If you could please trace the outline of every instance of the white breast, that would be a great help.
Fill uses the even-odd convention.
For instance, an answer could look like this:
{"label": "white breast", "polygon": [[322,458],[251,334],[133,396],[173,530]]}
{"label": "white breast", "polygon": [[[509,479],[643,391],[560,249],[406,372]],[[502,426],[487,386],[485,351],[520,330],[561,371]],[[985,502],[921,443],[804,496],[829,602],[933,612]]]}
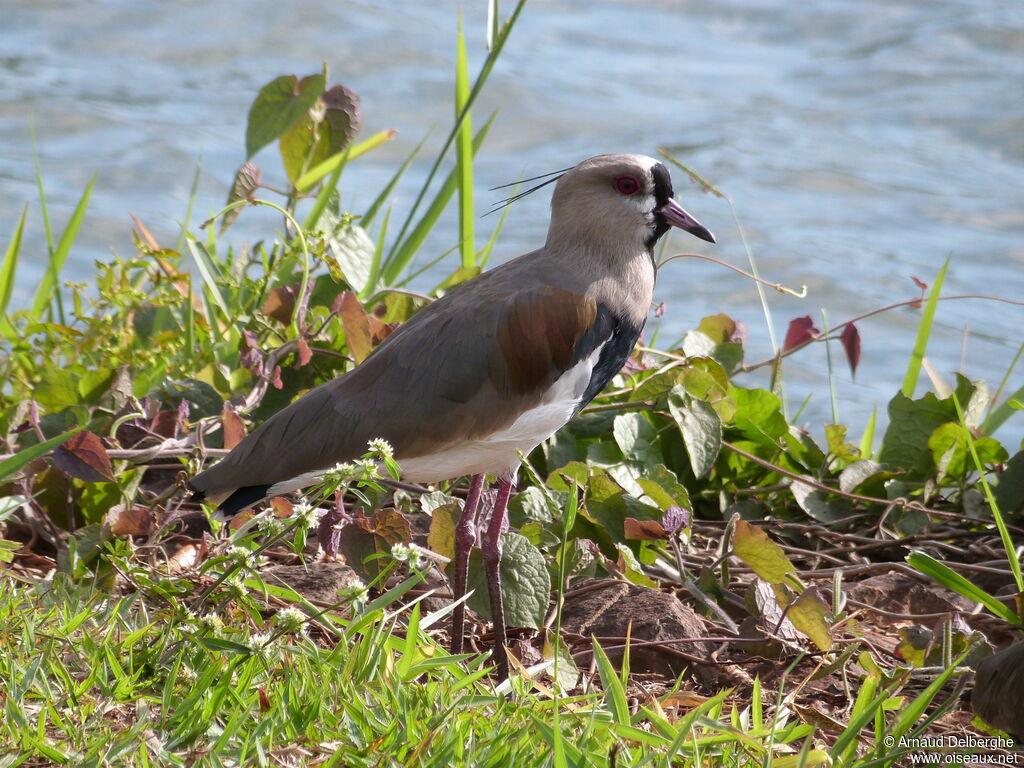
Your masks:
{"label": "white breast", "polygon": [[435,482],[465,475],[485,473],[506,477],[513,477],[519,465],[519,452],[526,454],[570,420],[590,381],[593,369],[607,340],[588,356],[558,378],[538,405],[524,412],[509,426],[483,438],[458,443],[432,454],[401,460],[402,477],[412,482]]}

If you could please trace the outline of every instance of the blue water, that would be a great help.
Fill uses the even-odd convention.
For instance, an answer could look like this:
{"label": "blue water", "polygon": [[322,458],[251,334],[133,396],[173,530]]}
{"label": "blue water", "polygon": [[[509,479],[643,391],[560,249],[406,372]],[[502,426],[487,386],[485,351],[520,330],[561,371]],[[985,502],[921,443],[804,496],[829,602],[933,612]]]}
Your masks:
{"label": "blue water", "polygon": [[[779,340],[793,316],[827,314],[830,323],[918,295],[910,276],[930,282],[946,257],[953,257],[945,292],[995,294],[1024,301],[1024,3],[971,0],[674,1],[535,1],[527,7],[474,114],[478,125],[494,108],[501,111],[478,161],[478,204],[483,211],[498,197],[486,188],[571,164],[594,153],[653,152],[664,145],[730,196],[764,277],[810,290],[804,301],[775,294],[768,297]],[[202,164],[198,216],[219,208],[243,152],[244,121],[258,86],[282,73],[312,74],[327,60],[332,76],[362,94],[364,134],[397,127],[399,139],[345,171],[346,202],[360,211],[429,128],[436,148],[450,123],[456,3],[401,0],[389,3],[249,0],[202,2],[5,0],[0,38],[0,232],[6,241],[24,202],[36,198],[28,119],[33,115],[52,218],[61,227],[91,174],[98,173],[96,192],[70,266],[76,279],[87,280],[93,260],[131,251],[129,211],[138,214],[163,244],[173,245],[197,162]],[[725,312],[747,323],[749,361],[771,356],[767,328],[753,284],[719,267],[690,260],[670,264],[659,277],[658,295],[669,311],[650,326],[666,344],[711,313]],[[942,303],[928,359],[947,382],[959,368],[996,386],[1023,340],[1024,307],[971,300]],[[920,313],[904,308],[861,323],[863,358],[855,381],[841,363],[835,366],[840,420],[859,428],[874,405],[884,406],[901,381]],[[678,196],[720,239],[716,247],[676,235],[670,250],[699,250],[744,267],[747,256],[728,204],[701,193],[676,172]],[[830,419],[824,349],[820,345],[790,360],[785,378],[791,410],[812,393],[803,421],[815,429]],[[547,195],[538,194],[513,207],[495,258],[510,258],[541,243],[547,223]],[[44,253],[37,210],[33,207],[18,292],[23,301],[37,280]],[[483,58],[485,20],[482,2],[463,3],[473,70]],[[247,212],[231,236],[236,243],[270,237],[280,222],[264,212]],[[427,151],[396,196],[396,215],[403,211],[426,167]],[[438,255],[456,242],[454,220],[447,219],[424,253]],[[281,180],[278,160],[270,149],[257,158],[270,180]],[[999,435],[1016,444],[1024,428],[1012,420]],[[1024,384],[1024,368],[1010,378],[1010,391]],[[483,219],[477,232],[486,237],[493,219]]]}

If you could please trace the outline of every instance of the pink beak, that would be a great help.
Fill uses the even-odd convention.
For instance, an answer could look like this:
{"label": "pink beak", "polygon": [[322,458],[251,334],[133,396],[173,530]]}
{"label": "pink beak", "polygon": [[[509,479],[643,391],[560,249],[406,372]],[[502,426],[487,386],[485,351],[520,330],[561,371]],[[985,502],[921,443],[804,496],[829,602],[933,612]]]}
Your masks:
{"label": "pink beak", "polygon": [[708,242],[715,243],[716,241],[712,233],[702,225],[690,214],[681,207],[675,200],[670,198],[667,203],[659,208],[655,209],[654,213],[663,217],[668,224],[686,231]]}

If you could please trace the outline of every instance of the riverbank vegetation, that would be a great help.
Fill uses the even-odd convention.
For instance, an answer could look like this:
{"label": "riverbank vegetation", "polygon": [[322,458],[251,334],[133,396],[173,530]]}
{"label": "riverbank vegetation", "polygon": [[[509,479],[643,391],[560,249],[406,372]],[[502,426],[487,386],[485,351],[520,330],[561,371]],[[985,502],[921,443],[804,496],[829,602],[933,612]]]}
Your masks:
{"label": "riverbank vegetation", "polygon": [[[341,469],[306,503],[281,500],[226,527],[187,499],[181,482],[299,394],[356,366],[416,309],[485,269],[500,235],[504,214],[481,220],[473,194],[473,162],[496,115],[479,120],[471,111],[522,9],[501,20],[495,13],[483,66],[472,79],[459,29],[453,124],[410,206],[394,207],[393,191],[420,150],[409,157],[364,211],[345,207],[345,171],[394,135],[360,136],[359,96],[325,72],[273,79],[253,99],[241,165],[223,211],[194,223],[190,206],[176,244],[159,242],[135,219],[134,252],[100,262],[90,285],[65,282],[64,269],[90,202],[92,182],[61,232],[49,218],[41,172],[38,198],[10,236],[0,271],[0,661],[3,679],[0,765],[318,765],[899,766],[928,739],[952,737],[999,760],[1011,742],[973,717],[962,697],[974,668],[1024,622],[1024,580],[1016,547],[1024,527],[1024,453],[996,437],[1024,397],[1008,390],[1017,359],[994,388],[959,374],[949,381],[928,366],[927,349],[937,311],[956,298],[941,292],[947,266],[892,311],[917,311],[921,321],[901,389],[887,402],[888,424],[800,426],[800,413],[786,414],[779,392],[787,359],[812,344],[828,344],[835,378],[855,370],[862,353],[858,317],[819,332],[810,316],[791,319],[776,356],[760,362],[745,359],[743,327],[725,313],[703,318],[680,340],[639,347],[613,382],[580,416],[525,459],[502,564],[515,659],[513,679],[495,686],[484,653],[447,654],[445,579],[464,483],[421,491],[375,476],[387,446],[368,447],[370,461]],[[252,206],[270,206],[281,214],[281,230],[250,247],[232,243],[230,226]],[[41,250],[49,254],[48,269],[25,307],[11,303],[18,262]],[[450,252],[427,253],[423,243],[452,206],[459,217]],[[453,267],[428,296],[409,289],[426,266]],[[29,244],[22,236],[29,215],[44,221],[46,242]],[[488,605],[482,586],[469,600],[485,637]],[[285,186],[264,184],[262,166],[281,164]],[[318,506],[345,523],[335,539],[322,523]],[[751,372],[771,368],[771,387],[757,387]],[[677,176],[689,172],[666,152]]]}

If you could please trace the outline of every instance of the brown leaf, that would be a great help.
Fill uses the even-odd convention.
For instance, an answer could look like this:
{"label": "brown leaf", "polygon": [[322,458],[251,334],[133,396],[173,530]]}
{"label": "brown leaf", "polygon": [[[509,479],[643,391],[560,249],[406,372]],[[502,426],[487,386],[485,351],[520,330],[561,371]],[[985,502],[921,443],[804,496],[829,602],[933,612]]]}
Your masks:
{"label": "brown leaf", "polygon": [[281,286],[271,290],[268,294],[261,309],[262,313],[284,324],[290,324],[298,292],[298,286]]}
{"label": "brown leaf", "polygon": [[261,685],[257,687],[260,711],[265,712],[270,710],[271,706],[265,687]]}
{"label": "brown leaf", "polygon": [[373,517],[375,534],[385,540],[389,545],[398,543],[409,544],[412,540],[412,534],[408,520],[397,510],[393,508],[387,508],[376,512]]}
{"label": "brown leaf", "polygon": [[857,367],[859,363],[861,351],[861,341],[859,331],[853,322],[849,322],[845,327],[840,337],[840,341],[843,347],[851,369],[851,374],[855,375]]}
{"label": "brown leaf", "polygon": [[160,410],[154,417],[149,430],[163,437],[170,438],[176,435],[178,423],[178,412],[169,410]]}
{"label": "brown leaf", "polygon": [[[342,295],[339,312],[345,332],[348,349],[357,363],[361,362],[370,354],[373,346],[369,320],[371,316],[367,313],[353,291],[345,291]],[[380,323],[377,319],[373,318],[375,322]]]}
{"label": "brown leaf", "polygon": [[270,499],[268,503],[273,510],[274,517],[279,519],[288,518],[293,514],[294,505],[286,497],[275,497]]}
{"label": "brown leaf", "polygon": [[151,509],[138,505],[126,508],[124,504],[117,504],[106,513],[105,520],[112,534],[120,536],[149,535],[152,530],[153,519]]}
{"label": "brown leaf", "polygon": [[99,437],[92,433],[84,430],[77,433],[53,452],[53,463],[66,475],[89,482],[113,481],[113,469],[109,458]]}
{"label": "brown leaf", "polygon": [[806,343],[814,338],[819,332],[815,327],[813,321],[810,316],[796,317],[790,321],[786,335],[783,348],[783,352],[787,352]]}
{"label": "brown leaf", "polygon": [[624,521],[624,534],[626,539],[641,540],[667,540],[670,536],[663,526],[658,521],[650,520],[641,521],[631,517],[626,517]]}
{"label": "brown leaf", "polygon": [[238,413],[225,406],[222,413],[223,435],[224,448],[228,449],[232,449],[239,444],[246,434],[245,424]]}
{"label": "brown leaf", "polygon": [[330,144],[330,152],[333,154],[341,151],[352,142],[359,129],[361,123],[360,108],[360,101],[358,95],[341,84],[332,87],[324,92],[321,98],[325,108],[325,120],[329,128]]}
{"label": "brown leaf", "polygon": [[922,292],[926,291],[928,287],[928,284],[922,281],[915,276],[911,276],[911,279],[915,284],[918,287],[922,290]]}

